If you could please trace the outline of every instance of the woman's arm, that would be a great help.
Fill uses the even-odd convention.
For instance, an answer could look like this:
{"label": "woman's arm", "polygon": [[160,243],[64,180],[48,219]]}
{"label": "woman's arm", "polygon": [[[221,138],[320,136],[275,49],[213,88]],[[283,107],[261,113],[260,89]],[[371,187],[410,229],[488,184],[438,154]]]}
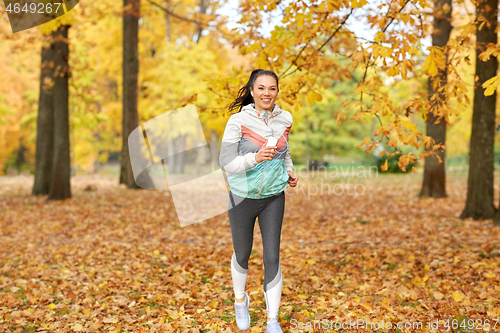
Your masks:
{"label": "woman's arm", "polygon": [[[285,161],[286,171],[292,171],[293,173],[294,168],[290,153],[289,146],[288,142],[288,148],[285,157]],[[293,124],[293,116],[289,112],[291,120],[290,129]],[[288,136],[289,132],[288,131],[287,138],[287,143],[288,141]]]}
{"label": "woman's arm", "polygon": [[221,152],[219,158],[219,163],[222,169],[226,172],[234,174],[241,173],[256,166],[258,164],[255,158],[256,153],[248,153],[243,156],[238,156],[238,145],[241,139],[241,128],[231,116],[226,125],[225,131],[223,135],[221,146]]}

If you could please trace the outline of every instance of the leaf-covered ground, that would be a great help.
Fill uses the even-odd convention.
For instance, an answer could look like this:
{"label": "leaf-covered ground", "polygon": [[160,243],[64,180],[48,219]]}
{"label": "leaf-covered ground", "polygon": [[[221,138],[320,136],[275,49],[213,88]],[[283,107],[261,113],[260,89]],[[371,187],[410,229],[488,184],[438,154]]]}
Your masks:
{"label": "leaf-covered ground", "polygon": [[[119,186],[115,177],[80,176],[72,179],[73,199],[47,203],[44,197],[30,196],[33,178],[17,177],[0,179],[0,332],[237,332],[234,316],[230,261],[233,250],[227,212],[202,223],[180,228],[169,192],[160,190],[129,190]],[[287,194],[281,248],[281,262],[284,281],[279,319],[285,332],[292,331],[334,331],[335,323],[344,324],[342,331],[362,331],[361,327],[347,327],[348,321],[367,320],[373,324],[408,323],[400,332],[426,331],[429,321],[439,325],[435,332],[441,332],[454,323],[450,319],[475,319],[475,326],[489,319],[489,332],[500,331],[500,322],[494,329],[495,319],[500,319],[500,257],[499,228],[492,227],[491,220],[479,221],[457,219],[464,206],[467,177],[463,174],[447,174],[447,199],[420,199],[416,197],[421,183],[421,174],[381,176],[369,178],[327,179],[301,177],[301,190],[294,189]],[[252,332],[265,332],[266,312],[262,288],[263,278],[262,245],[259,228],[256,224],[253,251],[250,261],[247,291],[251,296]],[[359,195],[353,195],[354,184],[360,184],[357,189]],[[349,179],[351,194],[347,193],[346,183]],[[327,193],[327,183],[332,191]]]}

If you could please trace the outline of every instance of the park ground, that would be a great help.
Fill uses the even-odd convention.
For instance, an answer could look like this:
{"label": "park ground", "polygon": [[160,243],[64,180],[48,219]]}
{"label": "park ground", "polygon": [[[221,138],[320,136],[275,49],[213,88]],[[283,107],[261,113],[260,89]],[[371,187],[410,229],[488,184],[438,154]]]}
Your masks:
{"label": "park ground", "polygon": [[[0,332],[237,332],[234,315],[230,262],[232,243],[227,213],[181,228],[169,190],[130,190],[118,185],[117,177],[99,175],[72,177],[72,199],[47,203],[46,197],[31,197],[32,177],[0,177]],[[362,320],[371,322],[373,326],[364,331],[397,332],[396,324],[400,323],[400,332],[430,331],[443,332],[449,327],[456,332],[473,332],[486,325],[489,332],[500,332],[500,303],[500,228],[493,226],[491,220],[458,219],[465,201],[467,179],[465,170],[447,173],[447,199],[417,198],[421,183],[422,173],[381,175],[361,177],[301,176],[300,189],[288,189],[281,243],[281,266],[284,280],[279,319],[284,332],[363,331],[360,326],[346,328],[348,323]],[[256,223],[253,249],[249,265],[247,292],[251,297],[251,332],[265,332],[266,314],[262,287],[264,272],[260,231]],[[377,330],[375,325],[391,323],[393,330]],[[463,319],[472,319],[474,326],[466,326]],[[344,329],[336,330],[334,323],[344,324]],[[496,185],[495,192],[497,204],[499,190]]]}

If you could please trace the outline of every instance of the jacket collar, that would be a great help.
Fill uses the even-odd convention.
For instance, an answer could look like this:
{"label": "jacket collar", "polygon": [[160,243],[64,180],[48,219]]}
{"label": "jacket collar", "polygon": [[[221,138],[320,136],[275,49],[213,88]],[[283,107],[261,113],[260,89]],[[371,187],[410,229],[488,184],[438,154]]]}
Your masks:
{"label": "jacket collar", "polygon": [[268,110],[262,111],[260,112],[255,109],[255,103],[251,103],[244,106],[243,105],[242,111],[247,113],[254,117],[263,119],[266,114],[270,114],[270,116],[274,118],[275,117],[281,113],[282,111],[277,104],[274,104],[273,110],[271,111],[266,111]]}

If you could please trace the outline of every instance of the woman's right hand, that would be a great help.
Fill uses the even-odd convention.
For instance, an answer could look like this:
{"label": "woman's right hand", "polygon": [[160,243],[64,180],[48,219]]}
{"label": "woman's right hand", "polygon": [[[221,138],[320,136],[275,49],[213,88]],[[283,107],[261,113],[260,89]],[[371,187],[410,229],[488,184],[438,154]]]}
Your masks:
{"label": "woman's right hand", "polygon": [[265,160],[272,160],[276,152],[276,146],[268,146],[266,147],[265,145],[256,153],[255,158],[256,162],[259,163],[260,163]]}

